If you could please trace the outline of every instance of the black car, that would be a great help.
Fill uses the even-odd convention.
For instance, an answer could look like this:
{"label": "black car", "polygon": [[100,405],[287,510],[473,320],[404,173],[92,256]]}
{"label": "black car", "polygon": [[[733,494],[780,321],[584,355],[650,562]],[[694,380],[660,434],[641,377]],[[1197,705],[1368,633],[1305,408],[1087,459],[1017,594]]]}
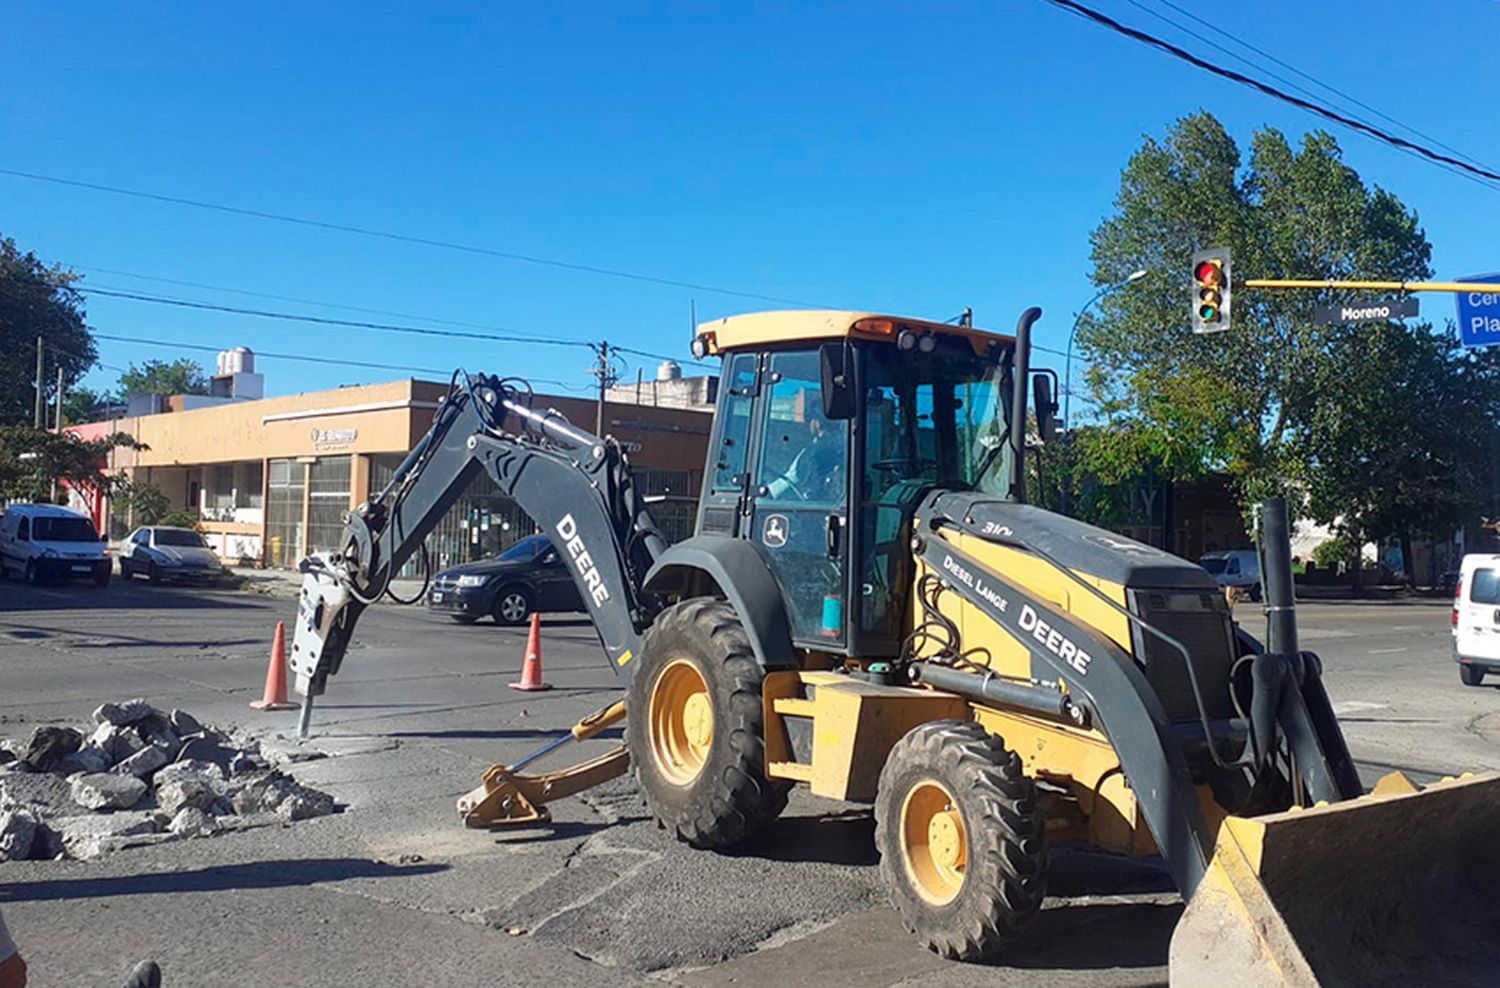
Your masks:
{"label": "black car", "polygon": [[428,610],[445,613],[460,623],[472,623],[488,614],[500,625],[520,625],[528,622],[534,612],[582,611],[584,606],[576,585],[561,556],[545,535],[533,535],[520,541],[493,558],[451,567],[438,574],[427,596]]}

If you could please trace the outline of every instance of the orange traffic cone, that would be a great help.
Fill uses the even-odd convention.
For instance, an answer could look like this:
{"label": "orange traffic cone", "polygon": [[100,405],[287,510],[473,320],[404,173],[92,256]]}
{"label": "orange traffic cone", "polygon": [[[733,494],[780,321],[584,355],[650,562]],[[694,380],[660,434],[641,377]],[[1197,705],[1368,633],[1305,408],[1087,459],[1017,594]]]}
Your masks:
{"label": "orange traffic cone", "polygon": [[250,702],[249,706],[257,710],[270,711],[296,709],[295,705],[289,702],[287,684],[284,622],[277,622],[262,700]]}
{"label": "orange traffic cone", "polygon": [[543,681],[541,665],[540,619],[539,613],[533,613],[523,667],[522,678],[520,682],[508,684],[510,688],[522,691],[539,691],[551,689],[551,685]]}

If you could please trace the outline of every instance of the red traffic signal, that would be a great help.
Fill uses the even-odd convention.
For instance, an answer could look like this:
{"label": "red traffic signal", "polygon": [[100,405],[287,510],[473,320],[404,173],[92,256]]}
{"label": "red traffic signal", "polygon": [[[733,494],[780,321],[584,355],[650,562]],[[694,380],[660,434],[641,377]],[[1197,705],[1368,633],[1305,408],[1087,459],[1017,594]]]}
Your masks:
{"label": "red traffic signal", "polygon": [[1212,248],[1195,253],[1192,266],[1193,292],[1192,326],[1195,333],[1209,333],[1223,331],[1229,329],[1230,301],[1230,252],[1228,248]]}

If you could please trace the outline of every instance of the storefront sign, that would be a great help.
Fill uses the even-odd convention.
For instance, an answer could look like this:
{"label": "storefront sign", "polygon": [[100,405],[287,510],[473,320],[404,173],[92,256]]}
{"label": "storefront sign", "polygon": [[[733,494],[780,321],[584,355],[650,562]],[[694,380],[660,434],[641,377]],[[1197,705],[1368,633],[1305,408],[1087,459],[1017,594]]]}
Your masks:
{"label": "storefront sign", "polygon": [[310,432],[313,445],[316,450],[322,451],[346,448],[357,440],[358,432],[357,428],[337,429],[315,429]]}

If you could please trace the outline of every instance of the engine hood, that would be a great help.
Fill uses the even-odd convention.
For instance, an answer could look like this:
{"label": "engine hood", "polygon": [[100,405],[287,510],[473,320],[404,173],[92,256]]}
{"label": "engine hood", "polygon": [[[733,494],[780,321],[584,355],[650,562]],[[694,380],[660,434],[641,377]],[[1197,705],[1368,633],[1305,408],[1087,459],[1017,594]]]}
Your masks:
{"label": "engine hood", "polygon": [[439,578],[456,578],[466,575],[492,576],[507,572],[520,572],[531,566],[531,562],[494,559],[486,559],[449,567],[438,574]]}
{"label": "engine hood", "polygon": [[218,558],[211,549],[202,547],[180,546],[163,546],[159,545],[153,547],[153,551],[163,558],[166,562],[179,565],[201,567],[212,567],[219,564]]}
{"label": "engine hood", "polygon": [[1070,569],[1131,588],[1146,589],[1216,589],[1215,579],[1198,565],[1154,547],[1035,506],[998,500],[992,496],[965,492],[937,492],[927,496],[916,515],[923,525],[947,520],[975,535],[1002,544],[1013,540],[1038,549]]}

